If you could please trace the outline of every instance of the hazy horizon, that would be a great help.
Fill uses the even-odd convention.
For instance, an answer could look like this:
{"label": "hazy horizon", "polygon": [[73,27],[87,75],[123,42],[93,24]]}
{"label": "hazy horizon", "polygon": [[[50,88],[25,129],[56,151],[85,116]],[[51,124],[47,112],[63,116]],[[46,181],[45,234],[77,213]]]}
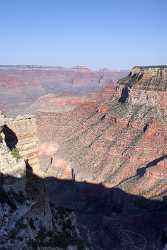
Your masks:
{"label": "hazy horizon", "polygon": [[[96,71],[101,70],[118,71],[127,71],[130,69],[128,68],[113,68],[105,67],[105,65],[102,67],[90,67],[87,65],[74,65],[70,66],[56,65],[48,65],[40,64],[42,65],[38,64],[0,64],[0,68],[11,67],[26,67],[26,66],[28,67],[41,68],[39,67],[44,68],[60,68],[67,69],[67,70],[78,68],[76,67],[83,69],[81,68],[85,69],[88,68],[90,70]],[[139,65],[133,65],[136,66],[141,66]]]}
{"label": "hazy horizon", "polygon": [[106,68],[126,70],[137,65],[152,65],[167,64],[167,53],[166,49],[167,39],[167,35],[165,31],[167,24],[167,19],[166,15],[167,7],[167,1],[150,0],[137,2],[130,0],[123,1],[119,0],[89,1],[79,1],[73,0],[69,1],[39,0],[34,1],[32,0],[27,1],[15,0],[14,1],[6,0],[1,3],[0,13],[1,33],[0,46],[1,52],[0,65],[33,65],[60,66],[69,68],[82,65],[94,69]]}

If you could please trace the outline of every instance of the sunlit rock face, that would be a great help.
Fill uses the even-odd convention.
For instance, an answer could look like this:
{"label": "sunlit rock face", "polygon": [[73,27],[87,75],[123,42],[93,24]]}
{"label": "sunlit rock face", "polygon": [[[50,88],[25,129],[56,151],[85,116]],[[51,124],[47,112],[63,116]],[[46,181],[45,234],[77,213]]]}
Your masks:
{"label": "sunlit rock face", "polygon": [[129,101],[130,102],[135,105],[141,105],[143,104],[154,107],[155,106],[160,108],[160,107],[164,108],[166,107],[167,99],[167,66],[151,66],[149,67],[135,67],[133,68],[128,76],[124,78],[119,81],[119,86],[117,92],[120,96],[124,87],[124,86],[128,87],[129,91],[128,93]]}
{"label": "sunlit rock face", "polygon": [[132,86],[135,86],[136,88],[140,88],[148,90],[150,89],[151,90],[155,89],[158,90],[166,90],[167,86],[167,65],[157,66],[137,67],[139,66],[132,68],[132,69],[127,77],[124,78],[119,81],[120,84],[125,84],[129,82],[130,81]]}
{"label": "sunlit rock face", "polygon": [[30,115],[19,115],[14,119],[12,118],[8,119],[7,123],[6,124],[9,129],[10,129],[16,134],[17,138],[17,144],[16,146],[18,150],[20,155],[23,159],[28,160],[29,164],[33,167],[34,171],[37,171],[39,167],[38,154],[38,140],[37,135],[36,120],[34,116]]}
{"label": "sunlit rock face", "polygon": [[[39,159],[40,151],[42,151],[43,150],[39,144],[39,141],[37,135],[37,131],[36,120],[35,116],[31,115],[19,115],[15,118],[11,118],[6,116],[2,113],[0,115],[0,122],[1,142],[3,138],[3,141],[6,145],[18,159],[22,158],[23,159],[33,168],[33,171],[39,174],[38,169],[39,171]],[[46,150],[54,150],[49,148]],[[6,165],[5,163],[4,166]]]}
{"label": "sunlit rock face", "polygon": [[[13,185],[15,191],[21,190],[23,193],[25,190],[25,180],[24,180],[26,172],[26,165],[23,159],[21,159],[15,154],[8,148],[4,139],[3,129],[6,123],[6,119],[4,115],[2,114],[0,114],[0,161],[0,174],[2,179],[4,177],[2,176],[7,176],[3,182],[3,186],[5,190],[10,190]],[[0,184],[1,186],[1,182]]]}

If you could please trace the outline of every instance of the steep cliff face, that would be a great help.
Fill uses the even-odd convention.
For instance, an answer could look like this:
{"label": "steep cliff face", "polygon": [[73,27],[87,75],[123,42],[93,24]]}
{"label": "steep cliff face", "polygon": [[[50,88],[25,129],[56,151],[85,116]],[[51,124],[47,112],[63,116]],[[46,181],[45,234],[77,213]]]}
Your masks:
{"label": "steep cliff face", "polygon": [[4,137],[7,141],[9,148],[11,144],[11,148],[14,141],[15,139],[15,145],[18,151],[19,151],[19,155],[25,160],[28,160],[29,164],[32,166],[34,171],[38,171],[39,166],[38,155],[38,140],[37,135],[36,120],[34,116],[28,115],[23,116],[19,115],[15,119],[11,118],[6,118],[5,122],[5,126],[3,130]]}
{"label": "steep cliff face", "polygon": [[129,103],[130,102],[135,105],[140,105],[145,104],[149,106],[153,106],[165,108],[167,104],[167,66],[157,66],[153,67],[135,67],[133,68],[128,76],[120,80],[117,94],[120,96],[123,88],[127,87],[129,91],[128,95],[129,99]]}
{"label": "steep cliff face", "polygon": [[[10,189],[12,186],[15,191],[20,191],[24,192],[25,190],[25,181],[24,179],[26,171],[26,165],[23,159],[21,159],[15,154],[14,156],[13,152],[15,151],[11,151],[7,146],[6,143],[3,138],[3,129],[5,125],[6,121],[6,119],[4,115],[2,114],[0,114],[0,178],[1,178],[0,182],[0,186],[3,184],[3,186],[6,190],[10,190]],[[3,182],[3,183],[1,183],[2,181],[3,176],[7,176]],[[15,179],[14,184],[12,178]]]}
{"label": "steep cliff face", "polygon": [[163,65],[165,66],[156,66],[138,67],[133,67],[128,76],[123,79],[122,79],[118,82],[121,84],[131,83],[131,85],[136,87],[137,88],[148,90],[164,90],[164,92],[167,88],[167,65]]}

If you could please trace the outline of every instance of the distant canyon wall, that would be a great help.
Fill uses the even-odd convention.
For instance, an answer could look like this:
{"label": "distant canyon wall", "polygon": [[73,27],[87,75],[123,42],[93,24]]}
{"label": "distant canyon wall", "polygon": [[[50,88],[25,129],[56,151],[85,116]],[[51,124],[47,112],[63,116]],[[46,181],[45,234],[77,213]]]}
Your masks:
{"label": "distant canyon wall", "polygon": [[49,94],[54,94],[58,96],[63,95],[67,96],[80,95],[85,95],[91,93],[107,86],[114,86],[117,80],[127,75],[127,71],[113,71],[105,69],[94,71],[96,70],[91,70],[85,67],[76,67],[67,69],[62,67],[55,67],[29,66],[0,66],[0,110],[13,117],[19,114],[33,113],[37,110],[31,109],[31,105],[41,97]]}

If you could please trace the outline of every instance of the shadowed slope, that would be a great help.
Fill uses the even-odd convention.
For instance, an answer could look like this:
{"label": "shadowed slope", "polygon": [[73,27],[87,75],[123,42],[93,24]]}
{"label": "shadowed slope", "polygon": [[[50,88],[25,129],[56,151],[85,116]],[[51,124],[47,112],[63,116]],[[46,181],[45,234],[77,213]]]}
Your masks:
{"label": "shadowed slope", "polygon": [[[166,243],[167,215],[166,209],[167,207],[166,198],[164,197],[163,201],[152,200],[148,200],[139,196],[131,195],[117,188],[107,188],[99,184],[92,184],[84,182],[78,182],[66,180],[59,180],[53,177],[48,177],[43,179],[33,174],[31,168],[27,164],[26,187],[26,194],[18,195],[11,191],[5,192],[2,186],[6,183],[14,183],[23,181],[16,178],[8,176],[3,176],[3,185],[1,184],[1,197],[0,201],[1,213],[3,208],[1,204],[6,204],[12,209],[13,213],[17,210],[19,213],[19,208],[27,199],[36,203],[35,207],[30,209],[29,213],[21,216],[20,220],[16,221],[17,232],[12,237],[12,242],[19,241],[18,236],[20,233],[22,221],[26,219],[26,225],[31,227],[32,232],[38,231],[37,235],[33,240],[29,242],[29,249],[34,246],[39,246],[42,250],[44,246],[51,247],[59,247],[62,249],[69,244],[78,246],[78,249],[85,249],[83,245],[88,246],[88,249],[105,250],[109,250],[113,249],[118,250],[122,249],[135,250],[133,249],[161,250]],[[51,211],[52,225],[56,219],[54,216],[55,211],[59,211],[58,217],[63,211],[67,214],[73,211],[77,220],[77,227],[80,233],[80,238],[75,233],[70,236],[66,230],[66,223],[62,233],[48,231],[45,227],[41,233],[37,227],[38,223],[34,221],[34,214],[38,214],[38,220],[47,220],[49,210],[45,212],[46,204],[45,204],[48,194]],[[11,240],[11,232],[9,227],[8,229],[7,242]],[[5,238],[1,234],[0,246]],[[41,234],[39,239],[38,235]]]}

